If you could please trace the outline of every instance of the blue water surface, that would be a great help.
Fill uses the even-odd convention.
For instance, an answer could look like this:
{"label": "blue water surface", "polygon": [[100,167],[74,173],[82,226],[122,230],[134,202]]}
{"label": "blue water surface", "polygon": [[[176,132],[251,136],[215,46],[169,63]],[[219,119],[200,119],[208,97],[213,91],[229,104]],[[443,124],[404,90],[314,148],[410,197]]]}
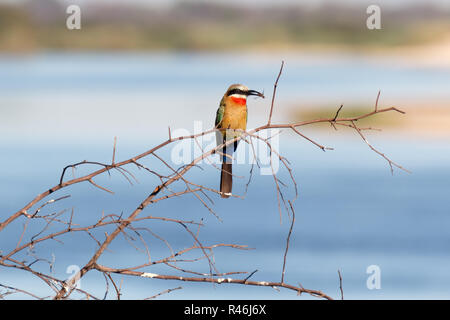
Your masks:
{"label": "blue water surface", "polygon": [[[296,216],[287,257],[285,279],[288,283],[322,291],[335,298],[340,298],[338,270],[342,273],[345,299],[411,299],[450,298],[449,228],[450,224],[450,150],[448,141],[442,138],[416,139],[412,136],[381,132],[370,135],[370,142],[413,173],[395,169],[392,176],[386,161],[368,148],[357,135],[348,135],[332,131],[311,133],[315,139],[336,149],[325,153],[301,138],[285,133],[281,134],[279,150],[290,161],[298,189],[298,196],[294,202]],[[182,54],[178,55],[64,54],[51,53],[28,57],[3,57],[0,61],[1,156],[0,161],[0,217],[2,221],[40,193],[57,184],[63,167],[68,164],[84,160],[111,162],[113,137],[118,136],[116,160],[126,159],[146,150],[167,138],[167,126],[174,124],[192,131],[194,120],[213,121],[217,99],[227,85],[238,80],[270,92],[279,63],[279,57],[244,57],[246,68],[232,55]],[[234,191],[246,197],[242,199],[220,199],[215,193],[204,199],[220,220],[193,195],[164,200],[146,208],[141,214],[204,222],[198,237],[206,245],[219,243],[245,245],[252,249],[215,248],[214,260],[218,272],[257,271],[251,279],[262,281],[280,281],[290,217],[283,208],[280,215],[273,176],[262,175],[256,166],[247,193],[245,189],[251,166],[243,164],[234,166]],[[299,96],[326,102],[335,99],[372,97],[379,88],[386,88],[392,101],[403,95],[449,99],[450,70],[411,68],[373,62],[353,57],[293,58],[287,62],[279,93],[281,103]],[[95,222],[104,214],[129,215],[154,188],[160,180],[143,170],[128,166],[139,181],[131,185],[118,171],[95,178],[95,182],[114,191],[112,195],[85,182],[59,191],[45,200],[66,195],[72,196],[46,207],[47,213],[60,212],[67,219],[73,211],[74,223],[84,225]],[[145,263],[148,258],[145,248],[139,241],[140,234],[146,242],[153,261],[194,244],[193,239],[180,224],[154,221],[145,221],[137,225],[142,228],[128,232],[136,241],[119,236],[99,260],[100,264],[117,268]],[[217,285],[148,279],[123,276],[123,298],[141,298],[151,296],[168,288],[184,287],[162,297],[168,299],[297,299],[295,292],[229,284]],[[71,275],[70,266],[83,266],[99,246],[87,233],[81,232],[39,245],[16,257],[30,262],[38,256],[47,259],[34,263],[37,269],[65,278]],[[41,281],[15,269],[1,268],[0,283],[25,288],[37,294],[52,295]],[[214,188],[218,187],[219,171],[205,162],[201,168],[193,168],[186,176],[193,181]],[[16,247],[26,219],[20,218],[0,234],[1,249],[4,253]],[[105,291],[105,278],[91,271],[81,282],[81,288],[103,298]],[[293,199],[295,193],[288,172],[280,165],[279,178],[288,187],[281,187],[287,199]],[[367,268],[373,265],[380,267],[380,289],[369,289]],[[201,273],[210,272],[208,265],[204,259],[195,263],[178,262],[177,266]],[[157,264],[146,272],[181,275],[179,271]],[[22,243],[46,226],[29,222]],[[148,167],[168,171],[156,158],[150,156],[141,161]],[[67,172],[66,179],[81,175],[97,167],[87,166]],[[110,226],[92,234],[100,240],[114,229]],[[174,166],[170,147],[158,153]],[[255,100],[252,121],[266,114],[256,109],[260,102]],[[173,185],[173,191],[184,190],[184,183]],[[111,287],[107,298],[115,298]],[[200,257],[200,252],[185,258]],[[229,275],[238,279],[246,275]]]}

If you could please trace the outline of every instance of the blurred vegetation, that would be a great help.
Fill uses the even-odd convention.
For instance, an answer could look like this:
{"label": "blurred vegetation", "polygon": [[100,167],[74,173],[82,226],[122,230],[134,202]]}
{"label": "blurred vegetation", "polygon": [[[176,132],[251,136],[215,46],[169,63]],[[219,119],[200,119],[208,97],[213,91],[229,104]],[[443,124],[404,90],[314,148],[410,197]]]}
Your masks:
{"label": "blurred vegetation", "polygon": [[239,7],[235,5],[215,4],[211,2],[180,2],[168,7],[141,7],[124,4],[86,3],[82,6],[82,30],[66,30],[66,6],[55,0],[31,0],[20,5],[0,5],[0,51],[26,51],[44,49],[71,50],[112,50],[218,50],[250,48],[292,48],[310,46],[338,46],[356,48],[388,48],[432,42],[450,35],[450,24],[449,13],[431,6],[417,6],[399,9],[382,10],[382,30],[371,31],[366,28],[366,6],[350,6],[323,5],[313,9],[294,5],[255,7]]}

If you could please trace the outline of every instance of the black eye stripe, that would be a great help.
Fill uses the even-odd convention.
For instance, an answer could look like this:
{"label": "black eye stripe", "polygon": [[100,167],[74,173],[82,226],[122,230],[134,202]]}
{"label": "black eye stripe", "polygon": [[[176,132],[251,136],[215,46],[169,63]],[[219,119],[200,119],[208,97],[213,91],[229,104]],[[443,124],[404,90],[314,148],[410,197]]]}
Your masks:
{"label": "black eye stripe", "polygon": [[246,95],[247,93],[248,92],[237,88],[233,88],[235,89],[230,89],[232,90],[228,91],[227,96],[229,96],[235,94],[239,94]]}

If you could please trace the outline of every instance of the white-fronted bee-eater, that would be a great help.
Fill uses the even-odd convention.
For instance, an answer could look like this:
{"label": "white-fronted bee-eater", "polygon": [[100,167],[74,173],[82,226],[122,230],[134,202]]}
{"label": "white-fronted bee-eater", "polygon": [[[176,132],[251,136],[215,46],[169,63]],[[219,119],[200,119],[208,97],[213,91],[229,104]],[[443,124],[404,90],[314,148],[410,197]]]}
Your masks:
{"label": "white-fronted bee-eater", "polygon": [[[215,126],[218,130],[216,133],[217,145],[223,145],[227,140],[232,140],[240,136],[246,129],[248,116],[247,107],[247,97],[251,95],[258,96],[264,98],[263,94],[254,90],[250,90],[245,86],[241,84],[234,84],[229,87],[221,100],[219,108],[216,113]],[[232,193],[232,160],[233,154],[237,147],[239,141],[235,141],[222,149],[217,151],[222,152],[222,165],[220,185],[220,193],[222,198],[228,198]]]}

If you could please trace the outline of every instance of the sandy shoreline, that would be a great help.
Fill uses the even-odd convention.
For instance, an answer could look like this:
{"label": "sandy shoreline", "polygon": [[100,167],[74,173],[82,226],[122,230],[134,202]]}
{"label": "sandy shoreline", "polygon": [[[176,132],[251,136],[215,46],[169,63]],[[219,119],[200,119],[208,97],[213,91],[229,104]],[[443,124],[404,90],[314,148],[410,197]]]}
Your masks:
{"label": "sandy shoreline", "polygon": [[406,46],[380,47],[354,47],[335,45],[320,44],[302,45],[276,45],[272,47],[266,45],[260,46],[256,45],[251,47],[237,50],[225,50],[223,52],[257,54],[262,56],[267,55],[280,55],[287,56],[292,55],[297,56],[301,55],[312,56],[358,56],[377,61],[386,61],[393,62],[399,65],[418,67],[433,67],[450,68],[450,34],[436,42],[426,44]]}
{"label": "sandy shoreline", "polygon": [[390,130],[395,130],[405,132],[409,132],[412,134],[427,137],[450,137],[450,102],[446,105],[413,106],[405,108],[406,113],[398,123],[398,125],[394,128],[390,128]]}
{"label": "sandy shoreline", "polygon": [[386,52],[374,52],[379,57],[384,57],[397,60],[401,64],[405,64],[424,67],[437,67],[450,68],[450,36],[449,36],[436,43],[415,46],[394,48]]}

